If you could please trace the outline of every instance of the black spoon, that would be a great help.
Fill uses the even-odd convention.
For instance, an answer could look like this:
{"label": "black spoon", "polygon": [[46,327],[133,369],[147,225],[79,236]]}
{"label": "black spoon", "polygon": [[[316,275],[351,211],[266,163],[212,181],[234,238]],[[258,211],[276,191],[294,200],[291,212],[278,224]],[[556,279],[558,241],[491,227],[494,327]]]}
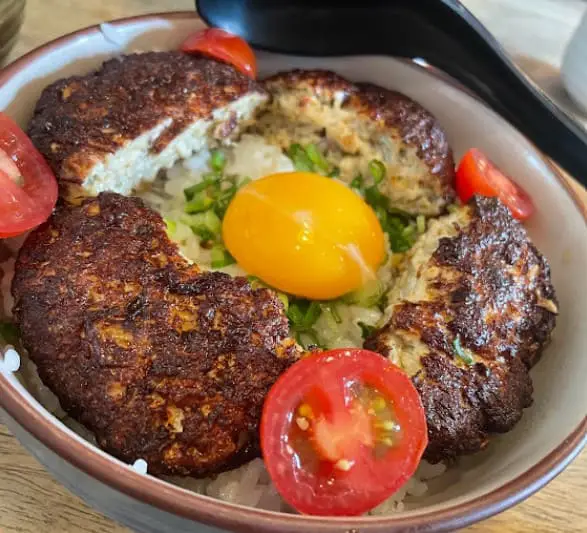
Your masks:
{"label": "black spoon", "polygon": [[587,187],[587,134],[540,91],[536,89],[481,23],[456,0],[362,0],[355,5],[347,6],[339,0],[197,0],[199,15],[210,25],[220,27],[240,35],[257,48],[283,53],[312,56],[387,55],[424,59],[430,64],[444,71],[468,87],[530,139],[545,153]]}

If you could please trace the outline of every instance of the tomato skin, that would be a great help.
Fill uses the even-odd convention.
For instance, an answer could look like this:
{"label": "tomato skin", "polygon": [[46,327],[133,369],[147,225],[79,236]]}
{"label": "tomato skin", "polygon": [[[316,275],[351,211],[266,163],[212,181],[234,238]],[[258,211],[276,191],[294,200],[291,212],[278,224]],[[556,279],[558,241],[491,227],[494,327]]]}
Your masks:
{"label": "tomato skin", "polygon": [[463,203],[468,202],[470,198],[476,194],[489,197],[497,197],[505,204],[516,219],[524,220],[530,217],[535,210],[532,200],[524,190],[503,173],[478,149],[472,147],[463,157],[456,171],[456,188],[458,196]]}
{"label": "tomato skin", "polygon": [[[28,137],[12,119],[3,113],[0,114],[0,238],[6,238],[21,234],[39,225],[49,217],[56,203],[58,195],[58,188],[56,178],[45,160]],[[24,183],[18,185],[14,180],[15,166],[22,177]]]}
{"label": "tomato skin", "polygon": [[199,53],[230,64],[244,74],[255,80],[257,72],[256,58],[254,52],[245,40],[235,35],[218,28],[208,28],[197,32],[187,37],[179,48],[186,53]]}
{"label": "tomato skin", "polygon": [[[284,499],[300,513],[327,516],[354,516],[368,511],[386,499],[404,484],[414,473],[428,442],[425,415],[419,396],[409,377],[400,369],[379,354],[361,349],[339,349],[305,357],[288,369],[274,384],[265,401],[261,423],[261,444],[265,463],[274,484]],[[327,420],[335,427],[341,419],[340,429],[343,433],[348,427],[348,385],[358,383],[374,388],[392,406],[395,419],[401,428],[397,442],[385,449],[383,456],[376,457],[368,439],[362,440],[357,436],[355,445],[345,449],[354,449],[351,468],[342,471],[326,459],[320,457],[320,446],[313,462],[301,460],[291,446],[298,446],[291,432],[300,403],[320,405]],[[307,439],[310,447],[314,437],[310,432]],[[313,464],[313,469],[304,467]],[[359,423],[354,429],[363,427]]]}

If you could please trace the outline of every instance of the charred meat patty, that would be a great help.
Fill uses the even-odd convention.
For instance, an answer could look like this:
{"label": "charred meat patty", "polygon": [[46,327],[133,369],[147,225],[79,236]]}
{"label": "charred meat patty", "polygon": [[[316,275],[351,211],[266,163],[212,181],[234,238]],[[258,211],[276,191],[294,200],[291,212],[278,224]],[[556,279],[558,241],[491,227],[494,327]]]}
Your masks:
{"label": "charred meat patty", "polygon": [[557,303],[547,262],[531,242],[522,226],[497,199],[476,197],[452,214],[430,222],[427,231],[407,254],[401,275],[389,295],[386,324],[366,341],[365,346],[390,358],[410,375],[421,396],[427,419],[429,438],[426,459],[435,462],[478,451],[486,446],[490,434],[508,431],[520,420],[523,410],[532,403],[532,386],[529,370],[537,360],[555,325]]}
{"label": "charred meat patty", "polygon": [[81,196],[93,196],[104,190],[128,194],[142,182],[152,181],[161,169],[169,168],[179,159],[188,157],[194,152],[217,144],[234,136],[254,115],[258,107],[268,99],[266,93],[259,84],[224,63],[175,51],[125,55],[106,61],[100,69],[85,76],[75,76],[57,81],[45,88],[37,104],[27,132],[37,148],[47,160],[59,181],[62,194],[72,202]]}
{"label": "charred meat patty", "polygon": [[295,70],[278,74],[265,80],[264,85],[273,99],[253,127],[270,141],[286,149],[293,143],[316,143],[340,169],[340,179],[348,183],[359,174],[367,175],[369,162],[374,159],[382,161],[387,166],[387,178],[380,186],[382,192],[389,197],[392,206],[414,214],[439,215],[454,198],[454,160],[445,133],[433,115],[419,104],[403,94],[368,83],[353,83],[332,72],[317,70]]}
{"label": "charred meat patty", "polygon": [[264,396],[279,375],[299,357],[298,347],[288,334],[288,323],[282,304],[272,291],[264,288],[253,289],[245,278],[234,278],[222,273],[203,272],[183,259],[168,238],[162,218],[137,199],[104,192],[78,206],[60,206],[47,223],[31,233],[20,252],[12,288],[15,301],[14,313],[26,348],[44,383],[57,395],[64,410],[94,433],[100,446],[113,455],[129,463],[141,457],[148,462],[150,473],[203,476],[235,467],[259,454],[258,427]]}

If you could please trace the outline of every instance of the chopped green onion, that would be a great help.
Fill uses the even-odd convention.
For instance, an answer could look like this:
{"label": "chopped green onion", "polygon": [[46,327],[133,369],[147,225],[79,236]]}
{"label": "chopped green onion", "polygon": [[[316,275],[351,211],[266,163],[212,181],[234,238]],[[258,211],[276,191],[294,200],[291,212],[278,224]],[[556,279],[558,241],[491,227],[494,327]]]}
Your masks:
{"label": "chopped green onion", "polygon": [[175,233],[177,229],[177,224],[178,223],[173,220],[164,217],[164,221],[166,226],[166,231],[169,236],[172,238]]}
{"label": "chopped green onion", "polygon": [[319,303],[315,301],[312,301],[309,306],[306,312],[304,317],[303,324],[307,329],[311,328],[316,322],[322,313],[322,309]]}
{"label": "chopped green onion", "polygon": [[0,322],[0,338],[2,338],[9,344],[14,345],[18,342],[19,336],[19,332],[17,327],[15,324],[8,322]]}
{"label": "chopped green onion", "polygon": [[361,191],[364,184],[364,180],[363,176],[359,173],[350,183],[350,187],[353,189]]}
{"label": "chopped green onion", "polygon": [[374,159],[369,162],[368,167],[370,174],[373,176],[375,184],[377,185],[383,181],[386,171],[386,167],[380,160]]}
{"label": "chopped green onion", "polygon": [[189,226],[194,234],[200,237],[201,241],[220,240],[221,225],[222,225],[220,218],[215,213],[213,210],[210,209],[204,212],[191,215],[184,215],[181,220],[185,224]]}
{"label": "chopped green onion", "polygon": [[304,319],[304,311],[300,307],[299,303],[295,302],[290,302],[287,314],[289,320],[294,328],[295,329],[300,326],[301,326]]}
{"label": "chopped green onion", "polygon": [[195,195],[205,190],[214,183],[215,179],[207,179],[205,177],[202,181],[187,188],[183,190],[186,201],[190,201]]}
{"label": "chopped green onion", "polygon": [[330,171],[327,175],[330,178],[338,178],[340,175],[340,169],[337,167],[334,168],[334,169]]}
{"label": "chopped green onion", "polygon": [[357,322],[358,327],[359,326],[361,330],[361,334],[363,339],[367,339],[369,337],[375,332],[377,328],[374,326],[368,325],[361,321]]}
{"label": "chopped green onion", "polygon": [[301,171],[305,171],[310,172],[314,171],[314,166],[311,160],[306,152],[302,146],[297,143],[293,143],[289,148],[287,152],[288,156],[292,161],[296,170]]}
{"label": "chopped green onion", "polygon": [[455,203],[447,205],[447,209],[448,213],[454,213],[458,211],[460,206],[457,204]]}
{"label": "chopped green onion", "polygon": [[230,265],[236,262],[234,258],[230,254],[223,245],[215,245],[211,250],[211,264],[212,268],[222,268]]}
{"label": "chopped green onion", "polygon": [[277,296],[281,301],[283,305],[285,312],[287,313],[289,305],[289,299],[287,295],[288,294],[282,293],[284,292],[275,291]]}
{"label": "chopped green onion", "polygon": [[472,356],[467,348],[463,348],[461,344],[460,335],[457,335],[454,340],[453,344],[456,355],[467,365],[469,366],[473,364],[474,360]]}
{"label": "chopped green onion", "polygon": [[426,219],[424,215],[418,215],[416,219],[416,224],[418,233],[424,233],[426,230]]}
{"label": "chopped green onion", "polygon": [[210,166],[215,172],[220,173],[224,170],[226,163],[226,155],[222,150],[216,149],[211,152],[210,161]]}
{"label": "chopped green onion", "polygon": [[305,148],[306,153],[310,161],[320,170],[324,172],[328,172],[330,168],[329,162],[325,159],[323,155],[314,144],[308,144]]}
{"label": "chopped green onion", "polygon": [[348,294],[343,297],[344,302],[353,305],[369,308],[378,306],[385,294],[385,288],[382,282],[378,280],[374,280],[366,283],[364,286],[357,290]]}
{"label": "chopped green onion", "polygon": [[185,204],[184,209],[185,213],[192,214],[202,212],[210,208],[214,202],[214,199],[210,197],[206,191],[202,191],[195,194],[190,201]]}

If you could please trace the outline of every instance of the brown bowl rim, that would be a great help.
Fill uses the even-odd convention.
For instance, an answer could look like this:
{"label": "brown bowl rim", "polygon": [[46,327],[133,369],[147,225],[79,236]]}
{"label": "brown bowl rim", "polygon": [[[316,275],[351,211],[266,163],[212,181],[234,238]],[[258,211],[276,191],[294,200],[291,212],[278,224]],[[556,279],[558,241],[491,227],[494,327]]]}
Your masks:
{"label": "brown bowl rim", "polygon": [[[234,531],[251,531],[251,525],[259,532],[330,533],[345,531],[349,533],[379,533],[395,531],[448,531],[464,527],[503,511],[530,496],[558,475],[579,453],[587,443],[587,415],[579,424],[555,449],[525,472],[506,484],[470,501],[438,510],[402,516],[340,518],[314,517],[273,512],[240,506],[192,493],[152,477],[140,474],[114,458],[99,453],[65,432],[56,430],[55,423],[20,398],[19,394],[4,375],[0,374],[1,407],[25,430],[49,449],[81,471],[120,492],[156,508],[191,520]],[[94,25],[66,34],[27,53],[0,71],[0,89],[13,76],[40,56],[77,38],[100,32],[100,25]],[[200,19],[194,11],[180,11],[127,17],[107,22],[116,26],[151,20]],[[587,208],[557,167],[534,148],[548,165],[559,182],[569,195],[587,224]],[[462,90],[452,79],[429,69],[431,75],[439,76]]]}

